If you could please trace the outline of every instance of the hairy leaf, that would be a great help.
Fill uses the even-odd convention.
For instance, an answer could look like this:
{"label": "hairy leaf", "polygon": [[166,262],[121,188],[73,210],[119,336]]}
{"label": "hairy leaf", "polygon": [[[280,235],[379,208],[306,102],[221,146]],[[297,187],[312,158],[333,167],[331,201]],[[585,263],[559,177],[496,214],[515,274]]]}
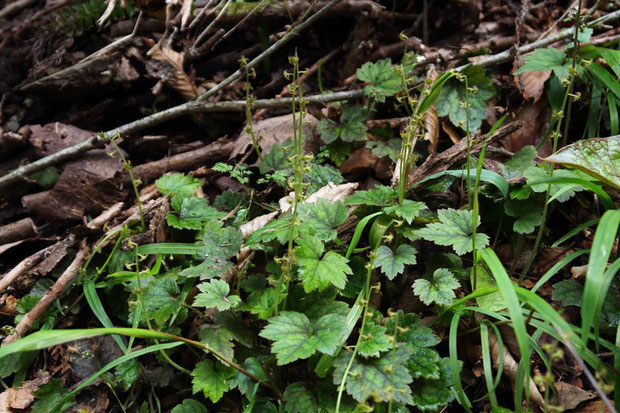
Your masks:
{"label": "hairy leaf", "polygon": [[520,74],[533,71],[553,71],[559,79],[568,78],[568,63],[565,64],[566,54],[560,50],[550,47],[546,48],[539,48],[534,53],[524,56],[526,63],[519,68],[514,74]]}
{"label": "hairy leaf", "polygon": [[182,403],[177,405],[172,409],[170,413],[207,413],[206,407],[201,403],[193,399],[185,399]]}
{"label": "hairy leaf", "polygon": [[283,396],[284,405],[286,413],[300,413],[315,412],[319,411],[316,397],[307,383],[301,382],[296,382],[287,386]]}
{"label": "hairy leaf", "polygon": [[435,380],[433,379],[426,379],[417,381],[413,389],[413,403],[420,411],[437,411],[437,410],[453,401],[454,397],[450,387],[452,387],[452,377],[451,366],[449,358],[442,358],[439,363],[439,378]]}
{"label": "hairy leaf", "polygon": [[418,202],[410,200],[404,200],[402,205],[397,205],[391,206],[384,208],[384,212],[388,214],[394,214],[398,217],[402,218],[406,220],[408,224],[411,224],[416,217],[418,217],[423,210],[426,209],[426,205],[422,202]]}
{"label": "hairy leaf", "polygon": [[417,250],[411,246],[406,244],[401,244],[394,252],[388,247],[384,245],[380,246],[376,251],[375,265],[381,268],[381,271],[391,280],[395,278],[399,274],[403,272],[406,264],[412,265],[416,263],[416,256]]}
{"label": "hairy leaf", "polygon": [[173,207],[179,215],[171,214],[166,214],[166,220],[169,226],[180,229],[191,229],[196,230],[200,229],[203,223],[210,220],[216,220],[224,217],[226,214],[217,210],[207,205],[207,201],[203,198],[193,197],[174,197],[172,203]]}
{"label": "hairy leaf", "polygon": [[451,304],[455,298],[455,294],[453,290],[461,286],[454,276],[452,272],[444,268],[435,269],[431,280],[429,280],[422,278],[415,280],[413,287],[414,292],[424,304],[429,305],[433,303],[440,305],[446,306]]}
{"label": "hairy leaf", "polygon": [[201,306],[209,308],[215,307],[220,311],[224,311],[236,307],[241,304],[241,300],[239,296],[235,295],[228,296],[230,291],[230,287],[226,281],[219,279],[214,279],[207,282],[204,282],[198,285],[198,289],[202,292],[195,296],[193,306]]}
{"label": "hairy leaf", "polygon": [[373,322],[367,322],[364,330],[364,334],[360,337],[358,348],[358,354],[365,358],[372,357],[378,357],[382,353],[391,349],[392,347],[388,339],[386,327],[377,324]]}
{"label": "hairy leaf", "polygon": [[[569,189],[565,190],[567,184],[551,184],[550,197],[555,195],[560,191],[564,191],[555,199],[559,202],[565,202],[574,196],[575,194],[583,189],[581,186],[575,185]],[[524,172],[524,176],[528,184],[537,181],[549,178],[549,174],[548,171],[540,167],[530,167]],[[576,176],[572,171],[559,169],[561,170],[555,170],[553,176],[556,177],[566,177],[573,178]],[[547,182],[530,186],[532,191],[539,193],[546,192],[548,186]]]}
{"label": "hairy leaf", "polygon": [[374,189],[369,190],[357,191],[346,199],[346,205],[357,205],[380,206],[380,207],[389,206],[398,195],[397,191],[393,188],[381,185],[377,185]]}
{"label": "hairy leaf", "polygon": [[329,241],[337,237],[337,228],[346,221],[348,214],[347,209],[341,201],[333,202],[322,198],[318,198],[316,204],[308,203],[303,203],[298,207],[299,219],[312,228],[316,237],[322,241]]}
{"label": "hairy leaf", "polygon": [[205,360],[198,363],[192,373],[192,388],[193,394],[201,392],[214,403],[220,400],[223,395],[229,388],[229,380],[236,374],[234,369],[221,363],[215,363],[210,360]]}
{"label": "hairy leaf", "polygon": [[383,59],[376,62],[366,62],[362,67],[358,68],[356,73],[359,80],[370,83],[364,89],[364,94],[379,102],[385,102],[385,98],[394,95],[400,91],[401,84],[401,80],[392,65],[390,59]]}
{"label": "hairy leaf", "polygon": [[331,314],[322,317],[313,325],[305,314],[289,311],[285,311],[276,316],[269,319],[269,324],[260,332],[259,336],[275,341],[272,345],[272,351],[276,354],[278,365],[288,364],[298,359],[304,359],[309,357],[317,351],[331,355],[338,349],[341,339],[347,331],[343,316]]}
{"label": "hairy leaf", "polygon": [[325,118],[320,121],[317,126],[317,130],[323,140],[327,145],[339,139],[345,142],[352,142],[366,139],[366,128],[365,121],[367,117],[367,110],[358,105],[346,107],[341,116],[339,124]]}
{"label": "hairy leaf", "polygon": [[234,359],[234,352],[233,337],[232,333],[224,328],[212,325],[204,324],[201,328],[198,335],[200,342],[207,345],[229,359]]}
{"label": "hairy leaf", "polygon": [[192,196],[203,183],[202,181],[196,178],[179,173],[173,173],[171,174],[165,175],[155,181],[155,183],[160,192],[165,195],[179,195],[183,197]]}
{"label": "hairy leaf", "polygon": [[[462,255],[473,250],[472,226],[473,222],[473,211],[449,209],[443,209],[438,211],[439,223],[432,223],[417,231],[417,235],[424,239],[443,246],[452,246],[454,250],[458,255]],[[482,233],[476,233],[476,248],[479,249],[485,248],[489,242],[489,237]],[[477,221],[479,226],[480,220]]]}
{"label": "hairy leaf", "polygon": [[299,241],[299,246],[295,251],[298,258],[298,263],[300,267],[299,274],[306,292],[326,289],[330,284],[342,290],[346,286],[347,275],[352,274],[352,270],[347,264],[348,260],[341,255],[333,251],[329,251],[323,256],[324,247],[319,239],[308,236],[302,236]]}

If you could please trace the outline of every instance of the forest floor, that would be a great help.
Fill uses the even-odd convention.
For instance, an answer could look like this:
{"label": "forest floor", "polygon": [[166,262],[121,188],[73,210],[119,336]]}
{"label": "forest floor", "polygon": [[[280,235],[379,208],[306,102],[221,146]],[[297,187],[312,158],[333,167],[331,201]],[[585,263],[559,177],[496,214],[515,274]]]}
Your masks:
{"label": "forest floor", "polygon": [[616,233],[620,219],[620,144],[618,108],[620,100],[620,5],[619,1],[483,0],[0,0],[0,408],[0,412],[420,412],[611,412],[620,400],[620,280]]}

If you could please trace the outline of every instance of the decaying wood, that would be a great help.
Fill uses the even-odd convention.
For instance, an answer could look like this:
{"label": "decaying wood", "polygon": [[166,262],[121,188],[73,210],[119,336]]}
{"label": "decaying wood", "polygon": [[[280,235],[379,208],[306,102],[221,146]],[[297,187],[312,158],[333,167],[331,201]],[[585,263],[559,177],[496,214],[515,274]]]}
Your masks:
{"label": "decaying wood", "polygon": [[4,339],[2,346],[6,345],[25,335],[32,325],[59,296],[65,288],[76,275],[82,266],[86,259],[90,249],[83,240],[80,249],[69,266],[40,300],[31,311],[25,314],[15,328],[15,332]]}
{"label": "decaying wood", "polygon": [[37,236],[37,229],[34,223],[31,218],[25,218],[14,222],[0,227],[0,244],[8,243],[20,240]]}
{"label": "decaying wood", "polygon": [[[467,153],[467,139],[461,139],[458,143],[446,150],[438,154],[430,154],[422,165],[416,168],[409,176],[409,186],[410,186],[423,179],[434,174],[450,169],[454,165],[462,162],[466,159]],[[478,153],[482,146],[484,141],[489,145],[497,141],[501,138],[508,135],[523,126],[521,122],[512,122],[499,128],[489,137],[482,138],[472,143],[470,152],[473,154]]]}

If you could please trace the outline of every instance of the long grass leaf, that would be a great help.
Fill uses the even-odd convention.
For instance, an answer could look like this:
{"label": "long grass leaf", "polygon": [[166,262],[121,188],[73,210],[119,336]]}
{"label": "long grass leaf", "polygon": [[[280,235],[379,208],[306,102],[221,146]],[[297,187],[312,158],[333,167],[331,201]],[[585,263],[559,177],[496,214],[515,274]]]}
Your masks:
{"label": "long grass leaf", "polygon": [[587,270],[582,302],[582,328],[581,333],[584,346],[586,346],[591,334],[591,328],[593,325],[596,333],[597,346],[598,344],[598,327],[602,306],[608,290],[611,280],[606,268],[616,236],[617,230],[620,223],[620,210],[612,210],[604,213],[597,227],[592,246]]}
{"label": "long grass leaf", "polygon": [[558,246],[578,233],[587,228],[598,223],[600,221],[600,217],[595,219],[591,220],[577,226],[573,228],[563,236],[553,243],[551,247],[556,247]]}
{"label": "long grass leaf", "polygon": [[611,210],[615,209],[615,205],[612,200],[610,196],[604,191],[602,187],[590,181],[586,180],[582,178],[562,177],[551,177],[533,181],[535,182],[528,183],[529,186],[541,184],[577,184],[585,188],[590,190],[595,193],[600,197],[602,203],[606,210]]}
{"label": "long grass leaf", "polygon": [[[83,285],[84,295],[92,311],[104,327],[113,328],[113,324],[106,312],[98,295],[94,284],[94,280],[86,280]],[[112,335],[112,337],[124,354],[127,352],[127,348],[121,337],[118,335]]]}
{"label": "long grass leaf", "polygon": [[536,292],[539,288],[569,263],[580,256],[586,254],[591,250],[580,250],[570,254],[555,264],[539,279],[531,290],[532,292]]}
{"label": "long grass leaf", "polygon": [[449,355],[452,373],[453,377],[452,378],[454,385],[457,400],[466,411],[471,413],[471,402],[463,390],[460,374],[460,363],[458,357],[457,341],[458,337],[458,326],[461,314],[461,310],[457,310],[453,315],[450,326],[449,335]]}
{"label": "long grass leaf", "polygon": [[203,247],[199,244],[191,243],[160,243],[156,244],[152,244],[138,245],[137,250],[138,254],[144,255],[151,254],[178,254],[191,255],[195,254],[200,251]]}
{"label": "long grass leaf", "polygon": [[380,211],[369,215],[361,219],[356,226],[355,230],[348,247],[345,257],[348,259],[356,247],[360,240],[363,232],[366,226],[370,220],[382,214],[382,212]]}

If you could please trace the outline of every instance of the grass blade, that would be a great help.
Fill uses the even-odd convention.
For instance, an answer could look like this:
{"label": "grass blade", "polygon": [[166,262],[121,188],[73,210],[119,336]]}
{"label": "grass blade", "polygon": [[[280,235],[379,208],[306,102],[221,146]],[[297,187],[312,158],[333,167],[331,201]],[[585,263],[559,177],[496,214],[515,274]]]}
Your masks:
{"label": "grass blade", "polygon": [[450,326],[449,337],[449,354],[454,386],[457,400],[466,411],[471,413],[471,402],[463,390],[460,374],[460,363],[458,357],[457,343],[458,333],[458,327],[461,311],[457,310],[453,315]]}
{"label": "grass blade", "polygon": [[586,228],[588,228],[593,225],[598,223],[601,219],[597,218],[584,223],[579,225],[571,230],[551,245],[553,246],[551,247],[555,247],[561,244]]}
{"label": "grass blade", "polygon": [[[88,280],[83,284],[84,294],[86,299],[92,311],[104,327],[113,328],[113,324],[106,312],[98,295],[94,284],[94,280]],[[112,335],[112,337],[124,354],[127,352],[127,347],[119,335]]]}
{"label": "grass blade", "polygon": [[137,248],[137,253],[142,255],[155,254],[177,254],[192,255],[197,253],[203,248],[200,244],[190,243],[159,243],[157,244],[151,244],[139,245]]}

